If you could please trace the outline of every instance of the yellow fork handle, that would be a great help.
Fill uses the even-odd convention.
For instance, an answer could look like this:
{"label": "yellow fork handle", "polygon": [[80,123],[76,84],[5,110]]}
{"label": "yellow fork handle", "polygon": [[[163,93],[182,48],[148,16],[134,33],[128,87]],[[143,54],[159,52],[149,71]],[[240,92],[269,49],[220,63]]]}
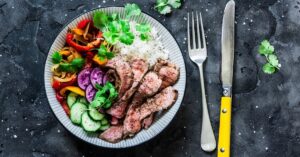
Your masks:
{"label": "yellow fork handle", "polygon": [[230,157],[230,143],[231,125],[231,97],[222,97],[221,100],[220,120],[219,132],[218,147],[218,157]]}

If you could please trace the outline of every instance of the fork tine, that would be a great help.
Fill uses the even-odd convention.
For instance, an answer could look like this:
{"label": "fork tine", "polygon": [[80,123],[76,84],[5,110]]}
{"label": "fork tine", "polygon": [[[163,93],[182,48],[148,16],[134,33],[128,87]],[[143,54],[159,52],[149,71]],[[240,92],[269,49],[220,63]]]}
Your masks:
{"label": "fork tine", "polygon": [[190,39],[190,30],[189,29],[190,25],[189,16],[190,16],[188,12],[187,17],[187,34],[188,46],[188,50],[191,50]]}
{"label": "fork tine", "polygon": [[193,44],[193,48],[196,49],[196,40],[195,27],[194,16],[194,12],[192,12],[192,36]]}
{"label": "fork tine", "polygon": [[201,36],[200,32],[199,19],[198,12],[196,12],[196,13],[197,27],[196,25],[197,29],[198,41],[198,48],[201,48]]}
{"label": "fork tine", "polygon": [[203,48],[206,49],[206,42],[204,30],[203,26],[202,15],[200,11],[200,22],[201,26],[202,38]]}

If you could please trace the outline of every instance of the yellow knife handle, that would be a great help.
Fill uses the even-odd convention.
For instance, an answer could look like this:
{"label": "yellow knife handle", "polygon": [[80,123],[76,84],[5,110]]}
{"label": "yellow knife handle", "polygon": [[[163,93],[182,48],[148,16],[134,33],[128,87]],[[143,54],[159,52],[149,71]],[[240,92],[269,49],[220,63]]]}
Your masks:
{"label": "yellow knife handle", "polygon": [[221,100],[220,120],[219,132],[218,147],[218,157],[230,157],[230,143],[231,125],[231,97],[222,97]]}

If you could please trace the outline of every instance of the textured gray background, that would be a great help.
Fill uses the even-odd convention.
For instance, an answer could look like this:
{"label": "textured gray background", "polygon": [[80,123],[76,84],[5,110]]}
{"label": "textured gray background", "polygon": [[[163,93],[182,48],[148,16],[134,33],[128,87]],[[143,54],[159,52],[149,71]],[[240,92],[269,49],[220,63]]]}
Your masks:
{"label": "textured gray background", "polygon": [[[181,9],[175,11],[169,16],[161,16],[153,10],[154,0],[146,1],[102,0],[98,1],[80,0],[53,1],[49,0],[0,0],[0,103],[1,116],[0,121],[0,156],[6,157],[25,156],[43,156],[50,157],[54,156],[75,157],[79,156],[126,157],[183,157],[216,156],[216,152],[208,154],[200,150],[201,113],[199,75],[197,69],[186,56],[186,11],[196,10],[201,11],[203,15],[208,44],[208,59],[205,66],[205,77],[209,107],[213,127],[217,137],[219,117],[219,101],[221,94],[221,86],[219,77],[220,69],[220,46],[222,14],[227,0],[186,0]],[[168,128],[151,141],[133,148],[117,150],[99,148],[85,143],[68,133],[56,119],[49,108],[44,89],[43,76],[44,64],[48,50],[57,34],[64,25],[77,15],[93,8],[108,6],[121,6],[126,2],[134,2],[139,3],[143,10],[156,18],[161,22],[174,34],[180,45],[186,62],[187,74],[187,88],[184,102],[178,113]],[[232,157],[295,157],[300,156],[300,69],[300,0],[237,0],[236,17],[236,42],[234,85],[233,118],[232,131]],[[275,47],[282,66],[281,70],[273,75],[266,75],[260,70],[265,59],[257,54],[258,43],[266,38],[270,40]]]}

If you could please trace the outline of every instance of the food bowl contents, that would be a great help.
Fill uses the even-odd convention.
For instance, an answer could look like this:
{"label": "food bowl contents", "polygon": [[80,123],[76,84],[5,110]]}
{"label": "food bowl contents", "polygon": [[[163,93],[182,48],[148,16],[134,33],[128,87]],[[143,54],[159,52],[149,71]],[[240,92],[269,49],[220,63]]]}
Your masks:
{"label": "food bowl contents", "polygon": [[168,60],[169,53],[164,47],[156,30],[147,23],[139,23],[131,20],[131,16],[140,16],[141,11],[136,4],[126,4],[125,9],[126,17],[122,18],[118,13],[107,14],[100,11],[95,11],[92,19],[84,19],[79,22],[75,28],[69,28],[66,37],[66,43],[64,47],[52,54],[52,86],[56,93],[56,97],[73,124],[82,127],[86,132],[93,133],[99,133],[99,138],[111,143],[115,143],[125,138],[132,137],[144,128],[145,129],[149,128],[154,121],[156,113],[168,109],[176,102],[178,94],[177,90],[173,86],[179,78],[179,70],[178,66]]}

